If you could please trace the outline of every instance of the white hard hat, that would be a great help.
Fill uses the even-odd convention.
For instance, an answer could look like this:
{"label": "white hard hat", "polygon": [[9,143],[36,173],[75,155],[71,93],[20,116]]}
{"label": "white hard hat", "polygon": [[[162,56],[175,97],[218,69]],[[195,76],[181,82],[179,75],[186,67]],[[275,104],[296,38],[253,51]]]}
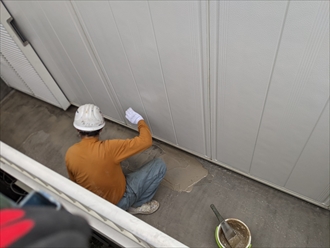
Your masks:
{"label": "white hard hat", "polygon": [[81,106],[76,110],[75,117],[73,124],[76,129],[83,131],[95,131],[101,129],[105,126],[105,122],[102,114],[99,107],[98,107],[93,104],[86,104]]}

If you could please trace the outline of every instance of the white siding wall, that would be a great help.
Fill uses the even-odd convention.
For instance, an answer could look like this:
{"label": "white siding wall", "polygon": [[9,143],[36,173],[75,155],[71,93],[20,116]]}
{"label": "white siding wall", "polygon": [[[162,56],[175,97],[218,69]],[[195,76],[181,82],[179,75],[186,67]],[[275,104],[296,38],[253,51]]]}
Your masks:
{"label": "white siding wall", "polygon": [[[328,15],[329,9],[328,2],[319,3],[310,1],[302,3],[294,1],[290,3],[275,66],[268,93],[251,169],[251,174],[261,177],[278,185],[284,186],[303,149],[320,117],[329,97],[329,34]],[[311,165],[311,172],[316,168]],[[306,174],[306,181],[310,176]]]}
{"label": "white siding wall", "polygon": [[116,122],[129,125],[124,118],[124,110],[130,106],[143,115],[149,124],[155,137],[273,186],[319,204],[329,205],[329,1],[94,1],[14,1],[4,0],[5,4],[28,39],[71,102],[78,105],[90,102],[99,105],[106,116]]}
{"label": "white siding wall", "polygon": [[273,2],[267,1],[237,1],[233,2],[221,1],[213,1],[211,7],[211,52],[211,66],[212,108],[214,139],[212,145],[216,160],[250,174],[250,169],[264,107],[274,65],[287,5],[286,1],[277,1]]}

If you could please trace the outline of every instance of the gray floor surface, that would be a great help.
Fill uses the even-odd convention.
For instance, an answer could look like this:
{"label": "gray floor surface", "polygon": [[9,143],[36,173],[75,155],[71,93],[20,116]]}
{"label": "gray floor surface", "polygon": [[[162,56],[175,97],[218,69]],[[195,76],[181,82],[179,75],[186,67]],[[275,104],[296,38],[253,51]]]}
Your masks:
{"label": "gray floor surface", "polygon": [[[189,155],[199,161],[208,172],[207,176],[197,183],[189,193],[175,191],[165,185],[161,185],[155,197],[161,204],[160,209],[152,215],[146,216],[136,216],[139,218],[190,247],[216,247],[214,232],[218,222],[209,205],[213,203],[225,218],[233,217],[242,220],[252,230],[252,247],[329,247],[329,211],[262,184],[199,158]],[[19,92],[15,92],[7,96],[1,103],[1,117],[0,124],[2,141],[55,171],[67,177],[64,158],[67,149],[80,139],[73,127],[72,122],[76,108],[72,106],[66,112],[60,109]],[[109,121],[108,120],[100,139],[125,138],[133,137],[138,133],[134,131]],[[163,144],[154,139],[154,145]],[[182,154],[188,155],[180,150]]]}

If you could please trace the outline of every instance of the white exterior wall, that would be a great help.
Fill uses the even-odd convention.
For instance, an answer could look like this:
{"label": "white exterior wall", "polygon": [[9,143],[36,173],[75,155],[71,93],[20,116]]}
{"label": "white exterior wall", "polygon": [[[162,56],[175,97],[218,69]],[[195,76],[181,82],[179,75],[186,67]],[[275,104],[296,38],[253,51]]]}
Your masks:
{"label": "white exterior wall", "polygon": [[27,39],[32,45],[70,102],[77,105],[92,103],[99,105],[107,118],[129,126],[124,117],[125,108],[132,107],[142,114],[150,126],[154,137],[260,181],[325,207],[329,207],[329,1],[75,1],[20,1],[4,0],[5,4]]}

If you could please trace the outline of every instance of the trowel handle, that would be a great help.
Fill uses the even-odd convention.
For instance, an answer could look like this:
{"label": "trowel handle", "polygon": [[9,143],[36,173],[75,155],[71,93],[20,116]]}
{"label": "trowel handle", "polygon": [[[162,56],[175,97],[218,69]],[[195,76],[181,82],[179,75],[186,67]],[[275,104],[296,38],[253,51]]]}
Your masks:
{"label": "trowel handle", "polygon": [[215,206],[212,204],[210,206],[213,211],[218,219],[221,224],[224,220],[224,219],[217,210]]}

